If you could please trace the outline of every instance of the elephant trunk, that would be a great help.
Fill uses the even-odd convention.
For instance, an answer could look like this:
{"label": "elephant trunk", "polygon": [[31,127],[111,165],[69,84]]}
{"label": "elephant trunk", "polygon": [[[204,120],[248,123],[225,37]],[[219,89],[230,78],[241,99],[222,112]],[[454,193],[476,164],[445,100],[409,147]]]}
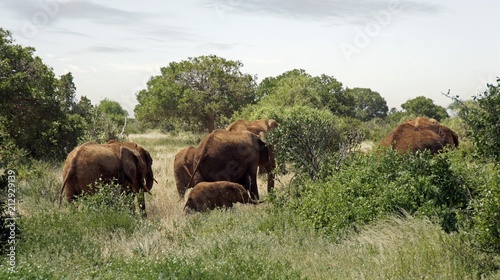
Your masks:
{"label": "elephant trunk", "polygon": [[155,180],[152,172],[149,172],[146,176],[146,184],[144,186],[144,191],[148,192],[152,189],[153,183],[157,180]]}

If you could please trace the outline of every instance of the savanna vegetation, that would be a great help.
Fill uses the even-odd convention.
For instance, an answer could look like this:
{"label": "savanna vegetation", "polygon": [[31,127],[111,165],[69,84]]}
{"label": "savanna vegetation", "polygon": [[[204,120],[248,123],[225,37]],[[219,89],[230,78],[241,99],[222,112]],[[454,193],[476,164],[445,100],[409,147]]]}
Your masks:
{"label": "savanna vegetation", "polygon": [[[135,119],[130,119],[117,101],[106,99],[95,105],[83,96],[78,100],[71,72],[58,78],[34,53],[34,49],[16,45],[8,31],[0,29],[0,163],[1,221],[2,261],[0,265],[0,279],[357,279],[498,279],[500,275],[500,175],[499,169],[500,125],[500,81],[472,100],[462,101],[457,95],[450,98],[456,116],[450,117],[444,108],[421,96],[401,104],[402,110],[390,109],[380,94],[370,89],[345,87],[331,75],[312,76],[304,70],[297,69],[257,81],[255,75],[241,73],[242,63],[213,56],[204,56],[171,63],[148,82],[147,88],[137,93],[139,103],[135,109]],[[224,127],[235,119],[274,118],[281,125],[266,135],[266,140],[275,147],[277,181],[275,191],[268,194],[264,180],[258,182],[264,203],[255,206],[238,204],[235,208],[186,215],[179,200],[173,177],[173,158],[178,151],[190,145],[196,146],[208,131]],[[124,139],[138,143],[151,153],[156,183],[146,198],[148,218],[141,217],[133,207],[134,196],[120,193],[118,185],[104,185],[94,196],[83,196],[75,203],[59,205],[63,160],[74,147],[87,141],[104,142],[110,139]],[[379,141],[399,123],[415,116],[433,117],[460,135],[460,147],[435,155],[426,152],[404,155],[378,146]],[[9,243],[11,209],[7,208],[9,191],[15,185],[16,213],[15,243]],[[10,253],[15,245],[15,266],[12,270]]]}

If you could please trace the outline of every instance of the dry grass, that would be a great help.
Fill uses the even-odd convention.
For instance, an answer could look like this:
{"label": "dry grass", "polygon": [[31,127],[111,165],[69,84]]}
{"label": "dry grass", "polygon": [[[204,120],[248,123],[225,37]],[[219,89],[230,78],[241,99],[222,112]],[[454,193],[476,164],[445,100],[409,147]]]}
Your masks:
{"label": "dry grass", "polygon": [[[154,159],[153,168],[158,183],[152,188],[152,196],[146,195],[148,218],[135,220],[139,224],[132,232],[120,229],[107,232],[78,229],[75,239],[82,243],[91,242],[97,251],[84,247],[80,250],[65,252],[66,248],[80,245],[60,245],[54,243],[61,242],[55,234],[40,235],[37,242],[44,242],[41,249],[31,247],[22,249],[27,251],[20,259],[26,266],[24,273],[25,278],[46,273],[42,278],[95,278],[98,274],[104,279],[158,278],[167,275],[174,278],[191,279],[223,278],[274,279],[286,278],[293,279],[476,279],[475,270],[469,270],[464,265],[472,253],[464,249],[468,245],[445,233],[437,226],[426,220],[408,218],[390,218],[368,226],[359,233],[353,233],[350,238],[339,243],[319,234],[287,213],[277,211],[272,203],[264,203],[256,206],[238,204],[232,209],[186,215],[183,211],[184,201],[179,201],[173,176],[173,160],[176,153],[189,145],[196,145],[201,139],[200,135],[184,134],[172,136],[173,135],[130,135],[128,140],[133,141],[147,149]],[[24,209],[36,211],[46,198],[41,197],[41,204],[31,198],[26,200]],[[56,210],[49,201],[40,211],[52,207],[51,211],[62,216],[70,213],[67,206]],[[277,189],[287,187],[292,175],[279,177],[276,185]],[[135,264],[146,271],[138,271],[134,268],[114,267],[111,263]],[[59,168],[53,168],[46,177],[57,181],[60,176]],[[259,180],[259,191],[264,200],[267,195],[266,183]],[[44,250],[59,254],[49,258]],[[85,271],[74,269],[75,265],[86,267]],[[50,224],[63,228],[63,221]],[[178,273],[173,277],[168,273]],[[61,230],[52,228],[55,233]]]}

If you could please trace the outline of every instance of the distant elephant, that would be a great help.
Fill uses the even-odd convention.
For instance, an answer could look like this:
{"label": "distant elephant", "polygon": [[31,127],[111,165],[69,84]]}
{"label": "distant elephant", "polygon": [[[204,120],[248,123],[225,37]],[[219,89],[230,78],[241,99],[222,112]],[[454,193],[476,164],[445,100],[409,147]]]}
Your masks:
{"label": "distant elephant", "polygon": [[272,119],[261,119],[259,120],[250,121],[246,120],[238,120],[230,124],[226,129],[229,131],[241,131],[246,130],[251,132],[262,137],[261,138],[264,142],[263,135],[269,131],[279,126],[279,124],[276,120]]}
{"label": "distant elephant", "polygon": [[[125,192],[130,192],[137,193],[142,190],[149,192],[147,176],[152,176],[152,171],[148,170],[148,165],[142,158],[135,145],[124,143],[115,142],[104,144],[100,144],[89,142],[77,147],[68,155],[63,168],[63,182],[60,194],[60,203],[64,190],[66,193],[66,198],[69,203],[81,194],[93,194],[95,191],[95,182],[100,181],[108,183],[115,181],[120,184]],[[141,211],[145,212],[145,205],[141,204]],[[136,147],[136,149],[132,149],[128,147],[130,145]]]}
{"label": "distant elephant", "polygon": [[225,181],[217,181],[215,182],[202,182],[196,185],[190,193],[186,202],[184,209],[187,213],[189,210],[194,211],[202,212],[214,209],[217,207],[231,208],[237,202],[244,204],[248,203],[257,204],[261,202],[250,198],[247,190],[241,184]]}
{"label": "distant elephant", "polygon": [[184,149],[183,149],[177,153],[174,159],[174,176],[178,192],[180,199],[184,198],[186,190],[195,186],[193,181],[188,185],[190,179],[193,173],[194,165],[194,158],[197,150],[194,146],[190,146]]}
{"label": "distant elephant", "polygon": [[416,127],[425,127],[438,126],[439,124],[439,123],[436,119],[432,118],[420,117],[416,117],[416,118],[408,120],[405,122],[411,124]]}
{"label": "distant elephant", "polygon": [[257,184],[257,167],[262,165],[268,172],[268,189],[274,185],[274,177],[272,173],[273,167],[273,162],[270,158],[269,150],[265,143],[256,135],[247,131],[236,132],[220,129],[222,130],[216,130],[206,136],[201,142],[197,149],[195,157],[195,167],[190,182],[193,180],[195,185],[201,182],[228,181],[238,183],[242,185],[251,192],[250,194],[253,199],[259,199]]}
{"label": "distant elephant", "polygon": [[404,153],[408,151],[414,152],[428,150],[433,154],[440,152],[445,146],[458,147],[459,143],[457,134],[447,127],[441,125],[434,119],[419,118],[407,121],[399,125],[388,135],[380,142],[382,146],[392,147],[394,149]]}

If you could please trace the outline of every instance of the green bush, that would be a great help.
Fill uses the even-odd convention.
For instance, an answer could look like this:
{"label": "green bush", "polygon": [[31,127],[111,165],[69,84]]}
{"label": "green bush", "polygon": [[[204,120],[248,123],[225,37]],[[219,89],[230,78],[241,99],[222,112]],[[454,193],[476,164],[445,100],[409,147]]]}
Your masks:
{"label": "green bush", "polygon": [[473,228],[473,234],[478,242],[484,250],[500,253],[500,170],[495,167],[490,171],[488,173],[489,175],[482,186],[480,188],[480,192],[477,199],[473,205],[474,209]]}
{"label": "green bush", "polygon": [[403,156],[390,150],[383,150],[371,155],[361,155],[347,162],[338,172],[334,173],[324,181],[303,181],[297,196],[284,205],[305,220],[310,222],[315,228],[336,236],[341,236],[347,230],[355,229],[360,226],[391,213],[406,212],[412,215],[423,215],[437,220],[445,231],[453,231],[458,229],[458,223],[457,214],[465,211],[471,199],[468,178],[453,167],[448,155],[444,154],[433,156],[427,153]]}
{"label": "green bush", "polygon": [[114,183],[112,184],[96,184],[97,191],[92,195],[87,195],[83,194],[78,197],[76,208],[84,213],[114,213],[134,215],[135,211],[134,202],[134,193],[127,194],[122,192],[122,187],[118,184]]}
{"label": "green bush", "polygon": [[276,154],[276,161],[281,170],[287,165],[291,167],[292,171],[300,175],[305,175],[312,179],[323,177],[330,172],[332,165],[336,167],[349,154],[353,147],[361,142],[363,134],[359,128],[359,122],[351,119],[335,116],[328,110],[319,110],[307,107],[297,106],[285,110],[284,115],[280,121],[280,126],[270,132],[266,138],[275,148]]}
{"label": "green bush", "polygon": [[453,98],[457,102],[460,104],[459,109],[460,107],[459,115],[468,126],[470,135],[480,155],[500,163],[500,79],[497,79],[497,86],[490,84],[487,85],[488,89],[484,93],[474,97],[472,104],[463,102],[458,100],[458,96]]}

